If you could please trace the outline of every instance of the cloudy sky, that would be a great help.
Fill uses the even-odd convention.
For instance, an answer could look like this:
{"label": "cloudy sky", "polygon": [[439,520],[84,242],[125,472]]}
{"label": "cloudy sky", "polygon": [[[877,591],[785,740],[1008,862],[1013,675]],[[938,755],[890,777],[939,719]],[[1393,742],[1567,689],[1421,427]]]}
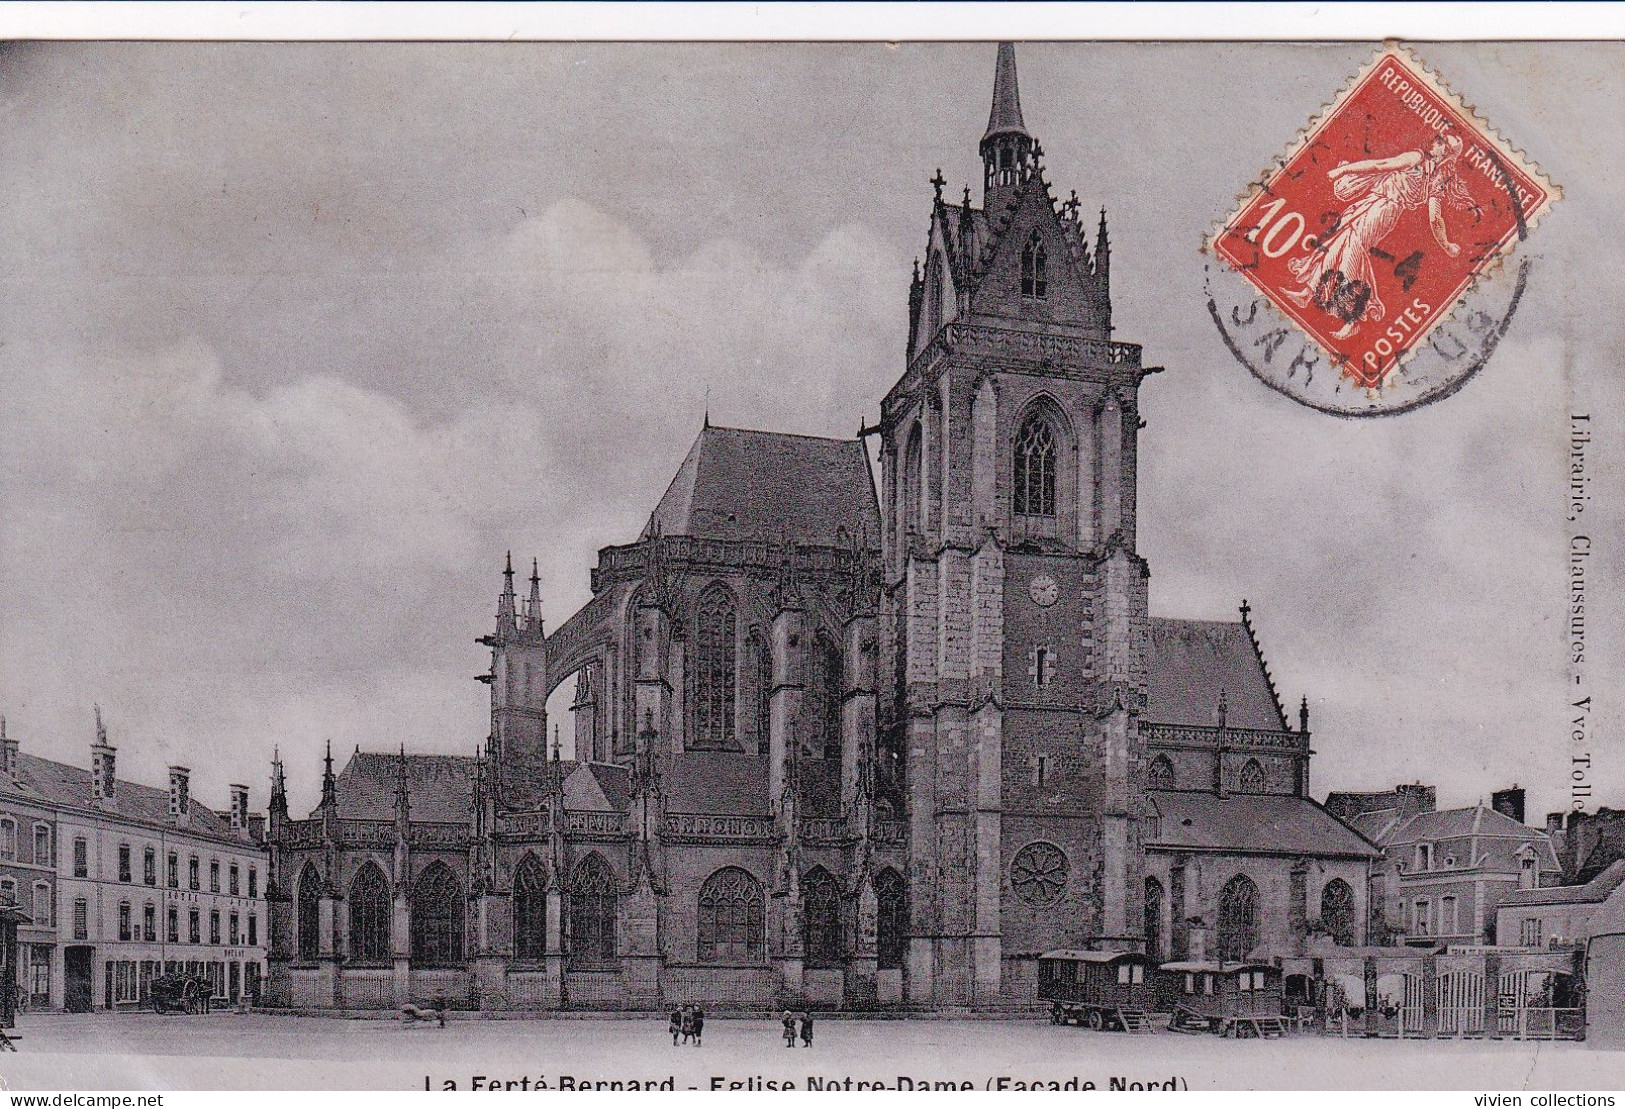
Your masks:
{"label": "cloudy sky", "polygon": [[[710,410],[716,423],[850,436],[901,371],[909,265],[924,243],[932,171],[974,182],[994,63],[992,46],[35,45],[0,51],[0,706],[27,751],[85,764],[99,701],[130,776],[161,782],[165,764],[188,762],[200,797],[223,806],[227,782],[248,781],[261,805],[272,745],[288,759],[295,810],[313,800],[322,745],[473,753],[487,729],[482,650],[472,642],[491,622],[503,551],[540,559],[550,627],[583,603],[597,547],[631,540]],[[1423,57],[1567,192],[1525,248],[1538,265],[1511,332],[1486,370],[1455,398],[1399,418],[1357,423],[1316,414],[1264,388],[1229,357],[1205,314],[1200,240],[1238,193],[1367,57],[1368,46],[1022,46],[1023,107],[1058,187],[1111,210],[1117,334],[1169,369],[1143,389],[1141,536],[1157,614],[1225,618],[1247,596],[1283,694],[1310,696],[1316,733],[1315,793],[1422,778],[1459,804],[1517,780],[1537,813],[1566,803],[1564,431],[1572,392],[1599,428],[1593,588],[1617,594],[1624,494],[1616,464],[1625,330],[1616,309],[1625,206],[1625,125],[1611,97],[1622,54],[1610,46],[1428,46]],[[1610,699],[1622,673],[1611,601],[1594,623],[1590,679]],[[1595,775],[1606,800],[1625,804],[1625,763],[1605,704]]]}

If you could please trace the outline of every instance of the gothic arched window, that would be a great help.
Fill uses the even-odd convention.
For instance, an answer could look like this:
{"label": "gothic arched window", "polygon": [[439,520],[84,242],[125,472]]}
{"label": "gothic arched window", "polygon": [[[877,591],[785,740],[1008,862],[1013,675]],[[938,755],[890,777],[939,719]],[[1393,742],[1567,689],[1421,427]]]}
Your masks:
{"label": "gothic arched window", "polygon": [[1166,755],[1159,754],[1151,763],[1147,775],[1147,786],[1152,789],[1172,789],[1174,784],[1174,767]]}
{"label": "gothic arched window", "polygon": [[922,527],[921,511],[922,497],[922,429],[916,422],[910,431],[904,452],[903,491],[904,533],[920,531]]}
{"label": "gothic arched window", "polygon": [[1265,776],[1262,768],[1256,759],[1249,759],[1243,768],[1240,776],[1239,791],[1243,793],[1256,794],[1265,792]]}
{"label": "gothic arched window", "polygon": [[1323,887],[1321,899],[1320,916],[1322,925],[1338,946],[1353,946],[1355,942],[1354,928],[1355,920],[1354,892],[1349,884],[1340,879],[1334,878]]}
{"label": "gothic arched window", "polygon": [[815,694],[820,700],[818,726],[821,732],[819,745],[813,751],[813,756],[836,761],[841,757],[841,723],[844,688],[843,661],[839,645],[829,635],[821,634],[816,639],[816,657],[817,666]]}
{"label": "gothic arched window", "polygon": [[943,282],[941,256],[933,251],[928,260],[926,271],[927,317],[926,331],[929,338],[943,323]]}
{"label": "gothic arched window", "polygon": [[874,883],[877,900],[877,965],[879,969],[900,969],[903,965],[907,939],[907,909],[906,886],[903,878],[895,869],[887,868],[877,873]]}
{"label": "gothic arched window", "polygon": [[834,877],[822,867],[816,867],[805,876],[802,884],[804,927],[804,950],[808,966],[827,967],[838,965],[841,955],[840,904],[839,887]]}
{"label": "gothic arched window", "polygon": [[1163,935],[1164,889],[1160,881],[1154,877],[1147,877],[1144,884],[1143,913],[1145,940],[1145,953],[1158,960],[1163,957]]}
{"label": "gothic arched window", "polygon": [[1223,887],[1220,895],[1218,933],[1218,957],[1225,961],[1243,961],[1259,943],[1258,920],[1258,891],[1254,882],[1244,874],[1238,874]]}
{"label": "gothic arched window", "polygon": [[1034,231],[1023,248],[1021,260],[1021,292],[1023,297],[1038,299],[1045,299],[1047,295],[1047,251],[1038,232]]}
{"label": "gothic arched window", "polygon": [[1056,513],[1056,449],[1054,437],[1046,421],[1034,413],[1024,422],[1016,438],[1014,456],[1014,511],[1019,515],[1054,517]]}
{"label": "gothic arched window", "polygon": [[528,961],[540,960],[546,953],[547,916],[545,870],[534,855],[527,854],[514,874],[512,901],[514,946],[516,959]]}
{"label": "gothic arched window", "polygon": [[463,960],[464,908],[460,884],[445,863],[435,862],[429,865],[418,878],[411,895],[411,944],[413,961],[420,966],[454,966]]}
{"label": "gothic arched window", "polygon": [[723,585],[714,584],[703,593],[699,601],[696,624],[696,664],[695,747],[733,749],[735,744],[736,654],[737,620],[732,597]]}
{"label": "gothic arched window", "polygon": [[760,962],[764,952],[764,896],[761,884],[748,872],[738,867],[726,867],[710,875],[699,892],[698,957],[701,962]]}
{"label": "gothic arched window", "polygon": [[349,907],[350,959],[371,962],[385,961],[391,957],[390,933],[391,897],[388,883],[377,865],[369,861],[361,867],[352,883],[348,900]]}
{"label": "gothic arched window", "polygon": [[601,964],[613,961],[616,955],[618,900],[618,885],[614,875],[601,856],[594,853],[586,857],[575,869],[570,890],[570,948],[572,959],[578,963]]}
{"label": "gothic arched window", "polygon": [[297,951],[299,959],[306,961],[315,961],[320,955],[320,902],[322,895],[322,879],[314,863],[307,862],[299,876],[296,896],[297,908]]}

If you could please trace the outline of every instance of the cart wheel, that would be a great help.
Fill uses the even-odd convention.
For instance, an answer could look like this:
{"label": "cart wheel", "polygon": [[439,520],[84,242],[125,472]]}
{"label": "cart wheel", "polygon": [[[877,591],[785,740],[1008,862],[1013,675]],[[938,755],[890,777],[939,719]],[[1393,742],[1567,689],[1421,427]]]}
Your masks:
{"label": "cart wheel", "polygon": [[1100,1011],[1092,1009],[1088,1014],[1088,1021],[1089,1027],[1093,1030],[1098,1031],[1102,1029],[1104,1025],[1104,1021]]}

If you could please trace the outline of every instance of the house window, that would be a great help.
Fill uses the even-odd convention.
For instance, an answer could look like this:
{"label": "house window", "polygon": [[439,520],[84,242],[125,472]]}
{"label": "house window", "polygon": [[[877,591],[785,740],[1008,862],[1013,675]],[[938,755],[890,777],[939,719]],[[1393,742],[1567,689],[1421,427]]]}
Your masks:
{"label": "house window", "polygon": [[513,924],[516,958],[533,962],[545,956],[547,923],[546,908],[546,872],[534,855],[527,854],[515,872],[513,902]]}
{"label": "house window", "polygon": [[1021,293],[1024,298],[1045,299],[1047,295],[1047,251],[1038,232],[1034,231],[1023,248],[1021,259]]}
{"label": "house window", "polygon": [[1456,935],[1459,931],[1458,902],[1456,896],[1444,896],[1441,900],[1441,920],[1440,935]]}
{"label": "house window", "polygon": [[156,908],[153,903],[149,902],[144,905],[143,912],[143,939],[148,942],[155,942],[157,938]]}
{"label": "house window", "polygon": [[258,892],[257,869],[251,866],[248,871],[248,896],[251,898],[258,898]]}
{"label": "house window", "polygon": [[240,875],[238,863],[232,863],[229,868],[229,883],[228,888],[231,895],[236,896],[240,894]]}
{"label": "house window", "polygon": [[200,909],[192,908],[189,912],[189,941],[192,945],[201,943],[201,926]]}
{"label": "house window", "polygon": [[838,965],[841,957],[840,908],[839,888],[833,876],[821,867],[816,867],[805,876],[802,888],[803,904],[804,947],[808,966],[829,967]]}
{"label": "house window", "polygon": [[905,881],[895,869],[886,868],[877,875],[874,881],[877,903],[877,969],[901,969],[907,942],[907,906]]}
{"label": "house window", "polygon": [[46,825],[36,823],[34,831],[34,860],[37,865],[49,866],[54,864],[54,856],[50,828]]}
{"label": "house window", "polygon": [[617,884],[613,874],[600,856],[592,853],[575,868],[570,890],[570,953],[574,961],[590,964],[611,962],[616,956],[618,900]]}
{"label": "house window", "polygon": [[1415,851],[1415,869],[1420,872],[1432,869],[1432,844],[1416,844]]}
{"label": "house window", "polygon": [[198,857],[194,855],[189,857],[189,888],[193,891],[198,891],[200,888],[200,862]]}
{"label": "house window", "polygon": [[1414,925],[1414,934],[1418,936],[1428,936],[1432,934],[1431,903],[1426,899],[1419,899],[1415,902]]}
{"label": "house window", "polygon": [[212,893],[220,893],[220,864],[218,860],[211,860],[209,871],[209,888]]}
{"label": "house window", "polygon": [[53,925],[54,916],[50,884],[42,881],[34,883],[33,890],[33,906],[34,924],[39,927],[49,927]]}
{"label": "house window", "polygon": [[85,838],[76,838],[74,842],[73,857],[73,873],[75,878],[84,878],[88,876],[88,846]]}
{"label": "house window", "polygon": [[172,943],[179,943],[178,908],[170,905],[167,912],[167,942]]}
{"label": "house window", "polygon": [[412,890],[411,919],[412,958],[420,966],[452,966],[462,961],[464,919],[462,894],[456,878],[445,864],[436,862],[425,869]]}
{"label": "house window", "polygon": [[1218,955],[1222,961],[1243,961],[1259,943],[1257,902],[1258,892],[1255,883],[1243,873],[1231,879],[1221,891],[1219,908]]}
{"label": "house window", "polygon": [[153,848],[147,846],[143,853],[143,881],[146,886],[157,886],[156,856]]}
{"label": "house window", "polygon": [[220,912],[213,909],[210,913],[209,942],[213,945],[218,945],[221,941],[221,923]]}
{"label": "house window", "polygon": [[699,603],[696,625],[696,742],[699,746],[730,748],[734,747],[737,620],[732,598],[724,587],[716,583],[703,594]]}
{"label": "house window", "polygon": [[170,852],[167,857],[167,883],[170,889],[179,889],[178,857],[175,852]]}
{"label": "house window", "polygon": [[0,857],[9,860],[14,859],[16,854],[16,824],[11,818],[0,819]]}
{"label": "house window", "polygon": [[129,902],[120,902],[118,909],[118,936],[121,941],[131,941],[131,907]]}
{"label": "house window", "polygon": [[[361,867],[352,883],[349,900],[350,916],[350,955],[353,959],[370,962],[382,962],[390,957],[390,932],[391,898],[387,881],[377,865],[369,862]],[[251,915],[249,919],[251,938],[256,918]]]}
{"label": "house window", "polygon": [[248,915],[247,946],[257,946],[258,942],[257,915],[252,913]]}
{"label": "house window", "polygon": [[15,879],[3,878],[0,882],[0,904],[13,905],[17,904]]}
{"label": "house window", "polygon": [[77,940],[83,940],[88,938],[88,905],[86,899],[80,898],[75,900],[73,910],[73,937]]}
{"label": "house window", "polygon": [[119,845],[118,854],[118,880],[123,883],[128,883],[132,881],[132,866],[131,847],[128,843]]}
{"label": "house window", "polygon": [[1527,947],[1540,947],[1543,942],[1543,921],[1539,918],[1525,918],[1520,925],[1520,945]]}
{"label": "house window", "polygon": [[763,956],[765,936],[764,896],[761,884],[748,872],[738,867],[726,867],[712,874],[702,886],[699,897],[698,958],[703,962],[759,962]]}
{"label": "house window", "polygon": [[1056,453],[1054,437],[1047,423],[1035,414],[1024,423],[1016,439],[1014,461],[1014,511],[1019,515],[1056,517]]}
{"label": "house window", "polygon": [[229,917],[229,923],[228,942],[232,945],[238,945],[240,937],[240,921],[239,914],[232,912]]}

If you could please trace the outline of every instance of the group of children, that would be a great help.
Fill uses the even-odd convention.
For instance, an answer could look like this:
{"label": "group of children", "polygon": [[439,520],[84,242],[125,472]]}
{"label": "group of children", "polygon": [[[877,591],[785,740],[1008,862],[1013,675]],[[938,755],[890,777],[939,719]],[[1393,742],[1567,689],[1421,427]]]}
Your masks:
{"label": "group of children", "polygon": [[[786,1009],[781,1020],[786,1048],[794,1048],[797,1036],[798,1018]],[[813,1039],[813,1019],[808,1011],[803,1011],[799,1017],[799,1029],[802,1046],[811,1048]]]}
{"label": "group of children", "polygon": [[690,1004],[673,1010],[670,1016],[669,1028],[674,1046],[692,1041],[695,1046],[700,1046],[704,1022],[704,1011],[697,1006]]}

